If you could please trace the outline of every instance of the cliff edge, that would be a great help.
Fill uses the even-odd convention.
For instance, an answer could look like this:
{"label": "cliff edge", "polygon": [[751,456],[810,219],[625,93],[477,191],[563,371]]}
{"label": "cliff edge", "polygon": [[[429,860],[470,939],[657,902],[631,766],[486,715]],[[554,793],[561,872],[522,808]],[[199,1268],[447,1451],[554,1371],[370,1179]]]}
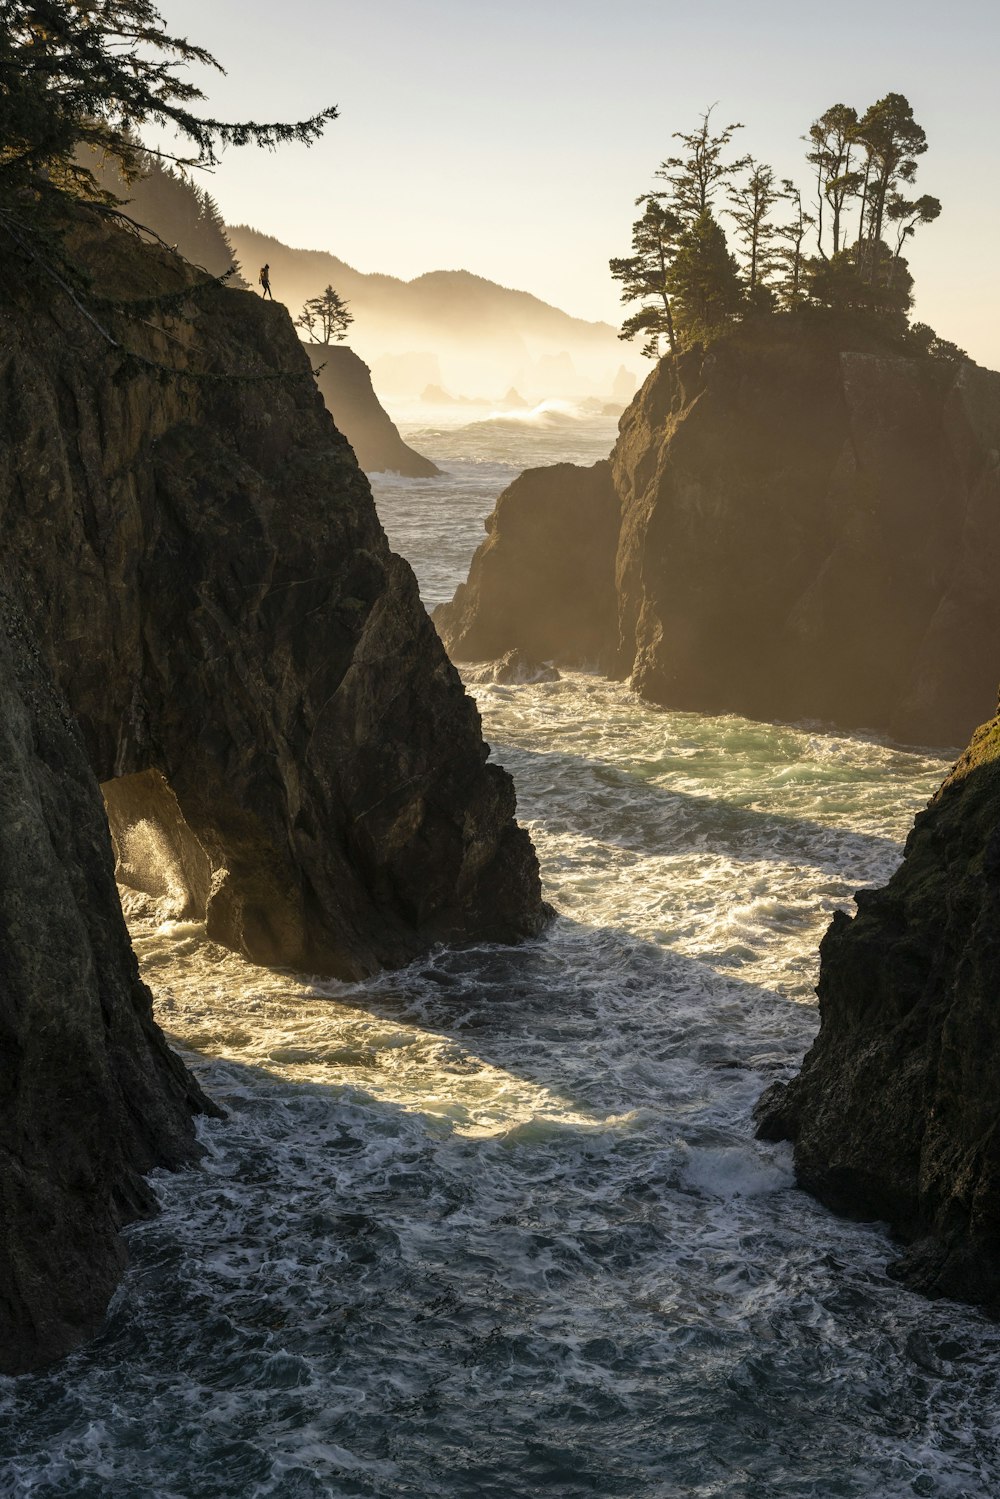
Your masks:
{"label": "cliff edge", "polygon": [[762,1138],[793,1140],[799,1183],[839,1213],[886,1220],[908,1247],[891,1271],[918,1290],[980,1303],[1000,1316],[1000,1112],[997,1105],[996,1059],[1000,1052],[1000,728],[999,715],[980,729],[908,837],[903,864],[884,889],[858,891],[856,917],[837,912],[821,946],[820,1031],[797,1079],[768,1089],[756,1108]]}
{"label": "cliff edge", "polygon": [[163,380],[154,367],[115,371],[122,361],[70,307],[3,309],[0,374],[5,400],[0,472],[5,550],[28,622],[78,722],[99,781],[154,771],[165,780],[211,868],[204,908],[210,935],[256,960],[353,977],[407,961],[437,941],[509,940],[538,929],[541,917],[537,864],[526,834],[516,826],[511,778],[487,761],[477,712],[440,645],[407,564],[390,552],[354,454],[327,414],[285,309],[248,294],[205,284],[178,258],[140,246],[129,235],[96,231],[81,253],[100,260],[103,284],[125,300],[191,292],[182,316],[162,319],[159,331],[132,322],[122,336],[185,375]]}

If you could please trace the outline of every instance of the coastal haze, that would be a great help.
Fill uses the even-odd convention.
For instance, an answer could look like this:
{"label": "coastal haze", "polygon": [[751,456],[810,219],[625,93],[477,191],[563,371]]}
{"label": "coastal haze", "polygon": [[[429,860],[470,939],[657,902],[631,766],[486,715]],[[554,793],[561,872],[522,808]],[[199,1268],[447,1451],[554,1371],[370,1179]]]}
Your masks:
{"label": "coastal haze", "polygon": [[672,131],[685,130],[716,100],[716,121],[742,121],[746,127],[736,146],[770,163],[812,200],[812,176],[801,141],[822,102],[843,101],[860,109],[890,88],[907,93],[932,147],[921,165],[922,190],[941,197],[945,213],[911,247],[919,318],[940,329],[986,366],[1000,366],[1000,331],[993,247],[1000,236],[1000,202],[991,188],[1000,103],[995,85],[998,27],[995,7],[984,0],[880,6],[849,0],[831,15],[773,0],[751,7],[724,0],[695,8],[635,0],[611,8],[604,3],[475,5],[439,0],[420,6],[387,0],[365,7],[294,0],[277,8],[258,0],[168,0],[162,8],[169,26],[207,46],[224,62],[229,76],[193,71],[216,117],[294,119],[332,101],[341,116],[311,150],[289,145],[274,155],[230,149],[207,182],[229,224],[248,224],[290,246],[330,253],[357,270],[411,280],[428,272],[460,270],[530,293],[578,318],[619,326],[622,314],[607,262],[627,252],[635,198],[651,188],[654,169],[673,150]]}

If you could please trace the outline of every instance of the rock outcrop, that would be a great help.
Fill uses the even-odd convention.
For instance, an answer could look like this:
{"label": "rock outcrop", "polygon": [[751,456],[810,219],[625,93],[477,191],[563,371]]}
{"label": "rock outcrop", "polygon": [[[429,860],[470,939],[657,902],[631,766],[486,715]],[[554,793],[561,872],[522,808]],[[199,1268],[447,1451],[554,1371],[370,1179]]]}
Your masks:
{"label": "rock outcrop", "polygon": [[919,1290],[979,1302],[1000,1315],[1000,1114],[996,1070],[1000,1033],[1000,715],[981,728],[910,834],[901,868],[884,889],[859,891],[855,918],[838,912],[822,944],[819,987],[821,1030],[795,1081],[771,1087],[758,1104],[759,1133],[766,1139],[793,1139],[799,1183],[840,1213],[887,1220],[908,1246],[892,1271]]}
{"label": "rock outcrop", "polygon": [[[951,746],[967,740],[993,687],[1000,628],[1000,375],[973,366],[902,356],[872,342],[846,346],[837,329],[773,319],[742,330],[704,353],[698,349],[661,362],[623,416],[610,468],[621,519],[602,568],[594,557],[578,598],[562,554],[589,531],[593,471],[560,467],[532,480],[535,534],[549,538],[550,572],[536,559],[530,599],[521,582],[524,524],[521,512],[501,500],[466,584],[435,617],[455,658],[496,656],[515,646],[568,663],[595,656],[652,701],[677,708],[784,720],[817,719],[850,730],[875,730],[904,741]],[[550,613],[564,600],[581,622],[570,638],[536,640],[524,611],[543,598]],[[614,624],[608,629],[603,580],[614,569]],[[593,589],[596,605],[592,617],[581,606]]]}
{"label": "rock outcrop", "polygon": [[365,479],[323,403],[285,310],[206,281],[177,257],[110,230],[82,209],[73,249],[99,269],[105,294],[142,309],[134,316],[105,313],[105,332],[68,297],[18,285],[19,262],[8,267],[0,330],[0,1372],[19,1372],[57,1357],[96,1326],[125,1261],[118,1227],[153,1206],[141,1173],[195,1158],[191,1113],[210,1107],[156,1028],[122,920],[109,820],[121,879],[163,914],[205,916],[210,935],[256,959],[352,977],[409,960],[438,941],[511,940],[539,929],[545,916],[532,844],[514,820],[514,787],[504,770],[488,764],[478,716],[422,607],[410,567],[389,552]]}
{"label": "rock outcrop", "polygon": [[[114,383],[115,355],[91,328],[60,307],[46,317],[14,309],[3,314],[0,375],[4,398],[0,525],[28,621],[79,724],[98,780],[158,771],[212,868],[205,912],[210,935],[256,960],[352,977],[405,962],[438,940],[511,939],[538,928],[542,912],[535,855],[515,821],[513,784],[503,770],[486,764],[479,719],[424,612],[409,565],[389,552],[364,476],[325,409],[286,312],[250,294],[207,286],[160,336],[134,323],[124,336],[189,376],[164,382],[142,369]],[[103,284],[125,298],[182,290],[197,278],[176,258],[106,234],[85,252],[101,256]]]}
{"label": "rock outcrop", "polygon": [[19,1373],[52,1361],[97,1328],[126,1259],[120,1226],[152,1211],[154,1199],[142,1176],[155,1166],[177,1167],[197,1157],[191,1113],[210,1107],[153,1022],[150,993],[141,982],[119,904],[107,820],[81,737],[31,641],[26,623],[0,583],[0,1373]]}
{"label": "rock outcrop", "polygon": [[607,460],[585,469],[566,464],[526,471],[503,492],[485,523],[487,537],[473,558],[467,583],[459,586],[452,601],[435,609],[433,619],[453,658],[461,661],[499,658],[514,650],[537,660],[555,659],[566,665],[597,663],[615,634],[617,616],[614,583],[614,557],[619,527],[619,507]]}
{"label": "rock outcrop", "polygon": [[359,465],[366,473],[391,472],[414,478],[431,478],[441,473],[438,467],[406,444],[388,414],[381,405],[373,387],[369,368],[353,350],[345,346],[305,345],[307,353],[319,372],[317,378],[320,391],[339,431],[344,434],[353,448]]}

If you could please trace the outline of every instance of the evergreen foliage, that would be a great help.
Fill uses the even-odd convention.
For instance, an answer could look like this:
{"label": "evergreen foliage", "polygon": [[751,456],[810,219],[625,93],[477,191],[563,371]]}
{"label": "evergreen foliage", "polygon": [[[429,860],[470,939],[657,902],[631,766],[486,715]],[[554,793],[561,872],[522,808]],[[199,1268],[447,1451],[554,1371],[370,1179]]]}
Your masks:
{"label": "evergreen foliage", "polygon": [[341,341],[346,337],[347,329],[354,320],[346,302],[329,284],[321,295],[306,301],[295,324],[306,332],[311,340],[326,347],[333,341]]}
{"label": "evergreen foliage", "polygon": [[[68,231],[76,220],[73,204],[88,203],[91,212],[127,220],[114,176],[126,187],[136,181],[151,158],[138,132],[149,125],[173,130],[180,142],[177,156],[157,149],[150,154],[183,168],[215,165],[219,148],[251,144],[270,149],[286,141],[313,142],[338,112],[332,106],[299,123],[226,122],[194,113],[192,107],[205,96],[183,73],[192,62],[223,70],[207,50],[170,33],[152,0],[0,0],[0,244],[5,257],[19,260],[27,278],[52,292],[57,287],[110,346],[127,355],[120,338],[107,326],[114,316],[138,316],[137,309],[96,294],[88,268],[74,258]],[[224,232],[218,211],[206,194],[197,199],[198,239],[217,248]],[[153,364],[137,355],[128,355],[126,363]],[[164,310],[178,301],[173,294],[163,299]],[[159,179],[159,190],[170,191],[169,179]],[[223,276],[231,275],[232,255]]]}
{"label": "evergreen foliage", "polygon": [[[918,228],[940,216],[940,200],[913,190],[919,159],[927,150],[926,136],[905,96],[889,92],[861,114],[850,104],[835,103],[815,120],[806,134],[806,160],[814,175],[815,213],[807,211],[800,188],[788,178],[779,183],[772,168],[748,155],[734,160],[730,147],[740,124],[734,123],[713,134],[709,108],[691,133],[674,133],[684,150],[662,162],[655,174],[669,186],[636,199],[646,210],[633,227],[631,256],[610,261],[612,277],[622,283],[622,302],[641,304],[624,321],[621,338],[643,337],[642,353],[658,358],[664,335],[671,352],[718,337],[743,317],[763,313],[806,314],[810,308],[829,310],[895,338],[902,347],[940,358],[966,357],[923,325],[909,326],[913,282],[903,250]],[[720,191],[727,205],[722,211],[734,225],[737,259],[731,254],[713,205]],[[776,213],[785,204],[788,218]]]}
{"label": "evergreen foliage", "polygon": [[198,184],[186,170],[165,164],[155,156],[139,151],[137,155],[139,174],[126,183],[113,159],[95,163],[93,170],[99,187],[121,200],[129,216],[150,230],[192,264],[202,268],[214,277],[223,277],[237,267],[236,255],[220,210],[209,192]]}
{"label": "evergreen foliage", "polygon": [[81,146],[117,160],[127,181],[138,171],[136,131],[148,123],[173,129],[190,151],[174,159],[187,166],[216,164],[218,147],[253,144],[271,149],[285,141],[313,142],[337,113],[333,107],[299,123],[224,122],[192,113],[191,105],[205,96],[180,70],[196,62],[223,71],[214,57],[204,49],[170,34],[152,0],[0,0],[0,190],[5,198],[19,190],[39,194],[62,190],[106,202],[108,195],[78,152]]}
{"label": "evergreen foliage", "polygon": [[671,305],[670,273],[684,225],[678,214],[663,204],[664,194],[650,193],[636,200],[644,209],[642,217],[633,224],[632,256],[610,261],[611,276],[622,283],[621,300],[625,303],[639,301],[641,306],[624,321],[621,337],[628,339],[643,334],[642,354],[657,358],[661,351],[661,339],[665,338],[670,352],[676,352],[677,344]]}
{"label": "evergreen foliage", "polygon": [[739,267],[727,247],[724,231],[707,206],[681,234],[667,283],[672,293],[676,326],[683,345],[710,342],[724,331],[740,308],[743,296]]}

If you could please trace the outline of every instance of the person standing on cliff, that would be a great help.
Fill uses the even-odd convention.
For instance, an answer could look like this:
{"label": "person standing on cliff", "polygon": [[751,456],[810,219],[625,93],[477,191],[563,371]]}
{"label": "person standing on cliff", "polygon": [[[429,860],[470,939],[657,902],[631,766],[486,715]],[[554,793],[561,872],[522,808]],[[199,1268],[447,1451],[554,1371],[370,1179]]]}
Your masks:
{"label": "person standing on cliff", "polygon": [[269,274],[269,263],[265,263],[262,267],[259,274],[259,281],[262,287],[262,298],[270,296],[273,301],[273,294],[271,290]]}

